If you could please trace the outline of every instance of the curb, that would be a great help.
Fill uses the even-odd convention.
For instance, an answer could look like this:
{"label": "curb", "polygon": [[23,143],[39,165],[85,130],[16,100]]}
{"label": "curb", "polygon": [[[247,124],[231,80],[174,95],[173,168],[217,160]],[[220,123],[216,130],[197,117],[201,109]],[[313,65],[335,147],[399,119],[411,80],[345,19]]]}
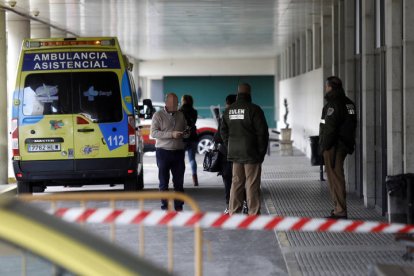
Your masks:
{"label": "curb", "polygon": [[16,196],[17,194],[17,185],[15,184],[8,184],[6,185],[0,185],[0,196]]}

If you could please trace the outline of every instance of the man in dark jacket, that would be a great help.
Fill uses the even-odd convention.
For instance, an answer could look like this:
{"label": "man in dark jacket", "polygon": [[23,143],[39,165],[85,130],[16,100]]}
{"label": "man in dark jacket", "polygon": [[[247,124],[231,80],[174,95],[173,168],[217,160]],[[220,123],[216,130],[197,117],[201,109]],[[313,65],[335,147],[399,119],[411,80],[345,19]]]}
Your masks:
{"label": "man in dark jacket", "polygon": [[342,82],[338,77],[332,76],[327,79],[325,86],[325,98],[327,102],[323,108],[319,134],[319,143],[321,152],[323,155],[327,174],[330,193],[334,204],[334,208],[328,218],[337,219],[347,219],[346,192],[346,188],[344,172],[344,162],[347,154],[353,154],[355,142],[356,118],[356,111],[355,104],[346,96],[342,86]]}
{"label": "man in dark jacket", "polygon": [[238,88],[237,100],[225,110],[220,131],[224,142],[227,145],[228,151],[227,159],[233,162],[233,175],[230,195],[229,214],[242,213],[244,197],[245,192],[249,214],[260,214],[260,200],[261,165],[264,159],[266,153],[269,138],[268,127],[263,111],[259,106],[252,103],[251,96],[251,88],[249,84],[245,83],[241,83]]}

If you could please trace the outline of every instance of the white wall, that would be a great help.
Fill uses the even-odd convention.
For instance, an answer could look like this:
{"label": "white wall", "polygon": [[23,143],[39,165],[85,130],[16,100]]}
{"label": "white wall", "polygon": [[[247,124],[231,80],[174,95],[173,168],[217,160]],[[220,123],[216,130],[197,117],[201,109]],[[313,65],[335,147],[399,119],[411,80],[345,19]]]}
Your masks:
{"label": "white wall", "polygon": [[310,157],[310,146],[308,137],[314,135],[318,135],[319,129],[319,124],[323,106],[323,72],[321,68],[302,75],[281,81],[279,86],[280,90],[279,107],[278,106],[279,116],[278,128],[284,128],[285,126],[283,121],[285,110],[283,103],[285,98],[287,99],[289,112],[288,117],[288,122],[292,131],[292,140],[294,141],[293,145]]}
{"label": "white wall", "polygon": [[257,59],[199,59],[195,60],[191,59],[183,60],[162,60],[144,61],[140,62],[140,76],[147,77],[179,76],[226,76],[249,75],[275,75],[275,58],[259,58]]}

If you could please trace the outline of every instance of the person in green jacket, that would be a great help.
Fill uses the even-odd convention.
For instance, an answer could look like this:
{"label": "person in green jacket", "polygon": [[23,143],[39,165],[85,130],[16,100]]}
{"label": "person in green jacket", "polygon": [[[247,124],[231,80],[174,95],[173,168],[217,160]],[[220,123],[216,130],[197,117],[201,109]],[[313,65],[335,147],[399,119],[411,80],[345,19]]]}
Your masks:
{"label": "person in green jacket", "polygon": [[336,219],[347,219],[346,186],[344,172],[344,162],[347,154],[352,154],[354,150],[356,125],[357,121],[355,104],[346,96],[342,86],[342,82],[337,76],[332,76],[326,79],[325,88],[325,93],[326,104],[323,108],[320,126],[319,137],[319,142],[320,150],[323,156],[328,179],[328,184],[334,207],[330,214],[327,218]]}
{"label": "person in green jacket", "polygon": [[268,126],[262,109],[257,105],[252,103],[250,85],[246,83],[242,83],[238,85],[237,100],[225,110],[220,130],[224,142],[228,149],[227,160],[233,162],[233,170],[232,185],[230,193],[229,214],[241,213],[243,208],[244,193],[246,193],[248,212],[251,216],[260,214],[260,203],[261,165],[266,154],[269,139]]}

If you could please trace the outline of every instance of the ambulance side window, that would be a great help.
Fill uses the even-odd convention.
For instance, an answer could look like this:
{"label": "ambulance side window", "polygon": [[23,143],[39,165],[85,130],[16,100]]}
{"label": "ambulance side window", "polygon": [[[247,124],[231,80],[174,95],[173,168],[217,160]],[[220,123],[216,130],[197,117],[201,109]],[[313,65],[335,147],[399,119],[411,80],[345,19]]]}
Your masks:
{"label": "ambulance side window", "polygon": [[70,73],[34,73],[36,74],[31,74],[26,77],[23,93],[23,114],[29,116],[60,114],[66,114],[71,113],[71,104],[70,77]]}
{"label": "ambulance side window", "polygon": [[95,123],[118,122],[122,120],[123,116],[122,109],[121,94],[117,75],[113,72],[84,72],[80,73],[72,73],[73,79],[74,101],[74,113],[82,113]]}

